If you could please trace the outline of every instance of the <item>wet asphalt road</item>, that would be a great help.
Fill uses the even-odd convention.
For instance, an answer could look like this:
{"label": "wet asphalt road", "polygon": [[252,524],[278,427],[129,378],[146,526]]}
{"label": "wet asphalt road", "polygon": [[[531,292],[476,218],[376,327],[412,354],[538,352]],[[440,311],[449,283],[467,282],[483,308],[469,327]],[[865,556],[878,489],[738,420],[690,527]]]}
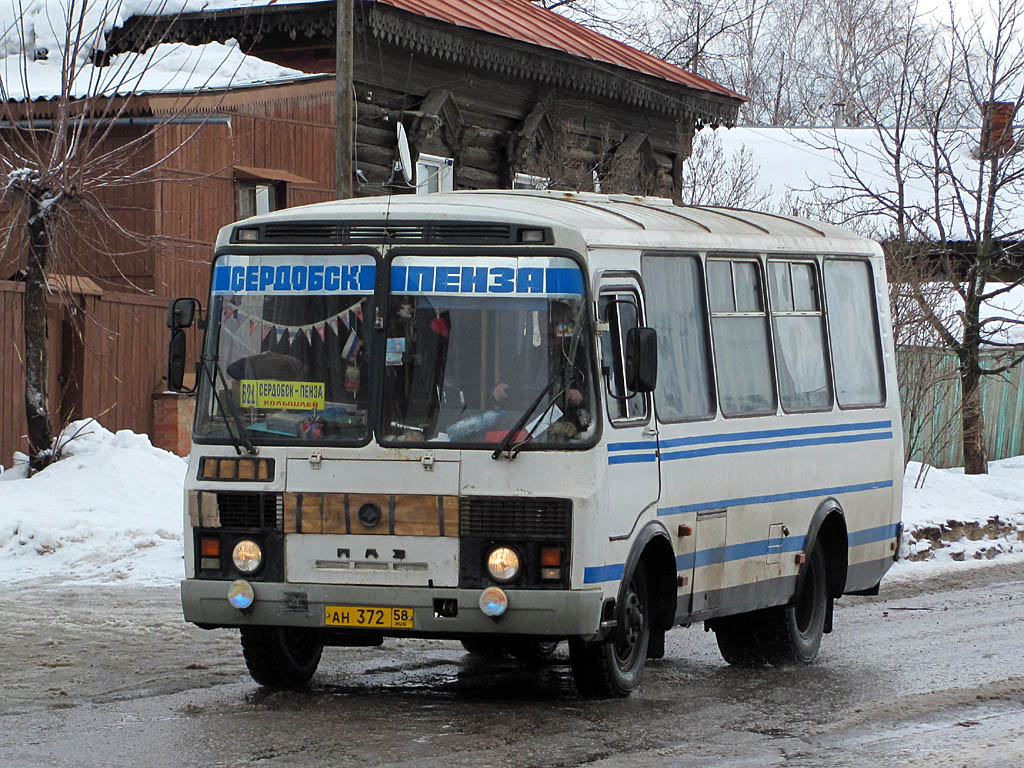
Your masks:
{"label": "wet asphalt road", "polygon": [[697,627],[669,632],[665,659],[649,663],[642,688],[628,700],[585,702],[574,692],[564,643],[554,658],[534,666],[513,661],[486,662],[467,655],[455,642],[390,640],[377,649],[329,648],[308,692],[272,692],[255,685],[245,672],[235,632],[195,630],[180,619],[176,590],[25,585],[5,588],[0,603],[5,629],[0,641],[0,765],[5,766],[361,766],[824,766],[1024,766],[1024,567],[999,565],[921,584],[884,585],[879,598],[844,598],[837,607],[834,633],[825,639],[819,660],[809,668],[730,669],[720,658],[712,635]]}

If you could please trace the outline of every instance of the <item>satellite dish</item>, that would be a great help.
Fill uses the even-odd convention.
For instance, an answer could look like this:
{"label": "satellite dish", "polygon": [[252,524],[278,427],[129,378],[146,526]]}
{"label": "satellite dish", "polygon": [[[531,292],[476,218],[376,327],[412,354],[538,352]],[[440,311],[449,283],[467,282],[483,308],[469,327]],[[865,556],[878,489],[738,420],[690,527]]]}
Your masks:
{"label": "satellite dish", "polygon": [[405,129],[402,123],[398,122],[396,128],[399,159],[397,164],[399,165],[406,184],[411,184],[413,177],[413,172],[410,148]]}

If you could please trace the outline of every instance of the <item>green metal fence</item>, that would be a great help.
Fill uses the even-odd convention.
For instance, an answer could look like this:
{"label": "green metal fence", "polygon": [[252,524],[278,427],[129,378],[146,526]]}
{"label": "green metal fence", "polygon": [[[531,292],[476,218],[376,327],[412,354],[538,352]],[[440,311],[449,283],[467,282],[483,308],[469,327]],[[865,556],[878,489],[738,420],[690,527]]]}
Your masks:
{"label": "green metal fence", "polygon": [[[929,463],[937,467],[963,466],[960,415],[960,389],[957,358],[954,353],[933,348],[904,346],[897,349],[897,364],[900,382],[904,437],[910,459]],[[982,398],[988,459],[993,460],[1024,454],[1024,366],[1018,365],[1004,374],[982,377]],[[995,353],[983,353],[983,364],[998,364]]]}

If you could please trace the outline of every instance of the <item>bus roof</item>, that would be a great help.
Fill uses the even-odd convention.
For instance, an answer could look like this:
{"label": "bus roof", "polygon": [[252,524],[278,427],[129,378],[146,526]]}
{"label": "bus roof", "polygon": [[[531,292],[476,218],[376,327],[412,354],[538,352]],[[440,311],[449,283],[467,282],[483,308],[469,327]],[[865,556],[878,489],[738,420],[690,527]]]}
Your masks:
{"label": "bus roof", "polygon": [[[677,248],[835,251],[876,253],[877,246],[853,232],[819,221],[773,213],[715,207],[679,206],[667,198],[535,190],[468,190],[424,195],[398,195],[341,200],[285,209],[246,220],[244,226],[338,220],[396,224],[400,222],[493,222],[552,228],[557,244],[576,234],[588,247],[663,247],[674,244]],[[225,244],[233,225],[222,232],[220,244]]]}

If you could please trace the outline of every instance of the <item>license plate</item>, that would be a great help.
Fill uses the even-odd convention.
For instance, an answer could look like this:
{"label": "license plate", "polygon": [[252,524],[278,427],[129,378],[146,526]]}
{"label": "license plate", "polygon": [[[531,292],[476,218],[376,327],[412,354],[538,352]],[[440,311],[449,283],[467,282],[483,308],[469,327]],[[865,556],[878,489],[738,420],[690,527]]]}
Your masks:
{"label": "license plate", "polygon": [[325,609],[325,626],[391,629],[414,629],[414,610],[410,608],[392,608],[365,606],[339,606],[327,605]]}

